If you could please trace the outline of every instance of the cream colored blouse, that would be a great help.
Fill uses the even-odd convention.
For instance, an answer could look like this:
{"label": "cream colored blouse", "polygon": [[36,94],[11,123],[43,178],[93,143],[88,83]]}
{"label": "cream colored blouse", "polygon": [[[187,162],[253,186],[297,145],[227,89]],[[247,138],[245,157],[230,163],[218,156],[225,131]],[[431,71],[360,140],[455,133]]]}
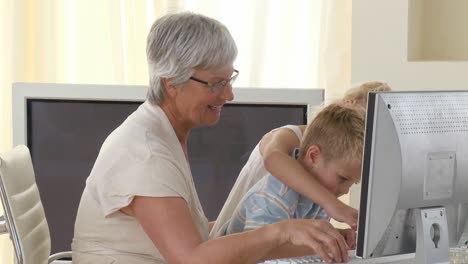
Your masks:
{"label": "cream colored blouse", "polygon": [[104,142],[90,175],[87,180],[85,189],[82,196],[76,220],[72,247],[74,264],[95,263],[132,264],[166,263],[164,259],[138,222],[136,218],[123,214],[119,210],[129,205],[135,196],[164,197],[181,197],[186,201],[189,208],[194,222],[204,240],[208,239],[208,222],[203,211],[196,191],[188,162],[185,157],[182,148],[170,123],[162,109],[149,103],[145,102],[116,129],[109,136]]}

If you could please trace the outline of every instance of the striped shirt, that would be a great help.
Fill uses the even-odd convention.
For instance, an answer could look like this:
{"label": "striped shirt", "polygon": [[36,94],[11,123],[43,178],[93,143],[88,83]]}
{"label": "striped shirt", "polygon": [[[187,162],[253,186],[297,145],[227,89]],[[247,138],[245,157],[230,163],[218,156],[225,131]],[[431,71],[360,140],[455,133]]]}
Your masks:
{"label": "striped shirt", "polygon": [[231,234],[256,229],[264,225],[269,224],[288,219],[316,219],[329,220],[330,218],[321,207],[299,193],[288,187],[272,175],[267,175],[254,185],[245,195],[237,207],[224,234]]}

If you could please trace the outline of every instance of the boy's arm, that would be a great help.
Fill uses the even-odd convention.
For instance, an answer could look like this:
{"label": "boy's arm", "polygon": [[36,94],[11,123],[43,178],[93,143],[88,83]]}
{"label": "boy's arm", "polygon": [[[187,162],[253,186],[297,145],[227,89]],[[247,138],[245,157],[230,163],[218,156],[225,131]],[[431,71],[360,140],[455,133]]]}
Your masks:
{"label": "boy's arm", "polygon": [[269,133],[264,136],[260,144],[260,152],[263,156],[265,167],[269,172],[290,188],[300,193],[323,207],[332,218],[338,221],[348,223],[354,230],[357,225],[357,210],[348,206],[343,203],[331,193],[327,190],[313,177],[294,159],[290,155],[294,148],[299,147],[300,142],[294,132],[286,128],[282,128]]}

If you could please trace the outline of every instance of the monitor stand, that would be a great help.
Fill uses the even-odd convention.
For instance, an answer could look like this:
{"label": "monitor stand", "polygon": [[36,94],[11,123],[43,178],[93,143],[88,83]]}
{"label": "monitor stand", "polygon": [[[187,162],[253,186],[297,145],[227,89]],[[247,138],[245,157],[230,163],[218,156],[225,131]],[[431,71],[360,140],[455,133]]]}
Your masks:
{"label": "monitor stand", "polygon": [[431,263],[446,264],[450,264],[449,248],[448,228],[445,207],[434,207],[432,208],[427,208],[415,209],[416,229],[416,243],[415,264],[427,264]]}

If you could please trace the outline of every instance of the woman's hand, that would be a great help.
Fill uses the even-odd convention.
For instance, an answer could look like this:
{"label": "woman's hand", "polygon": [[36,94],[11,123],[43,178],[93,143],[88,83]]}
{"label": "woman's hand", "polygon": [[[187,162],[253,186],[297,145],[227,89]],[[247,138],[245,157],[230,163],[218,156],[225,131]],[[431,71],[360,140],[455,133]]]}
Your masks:
{"label": "woman's hand", "polygon": [[291,244],[295,246],[305,246],[314,250],[315,254],[319,255],[324,260],[329,263],[333,261],[337,262],[348,261],[348,247],[344,238],[337,229],[336,229],[327,221],[321,220],[299,219],[295,219],[293,220],[287,220],[274,224],[278,226],[281,237],[280,242],[287,244]]}

